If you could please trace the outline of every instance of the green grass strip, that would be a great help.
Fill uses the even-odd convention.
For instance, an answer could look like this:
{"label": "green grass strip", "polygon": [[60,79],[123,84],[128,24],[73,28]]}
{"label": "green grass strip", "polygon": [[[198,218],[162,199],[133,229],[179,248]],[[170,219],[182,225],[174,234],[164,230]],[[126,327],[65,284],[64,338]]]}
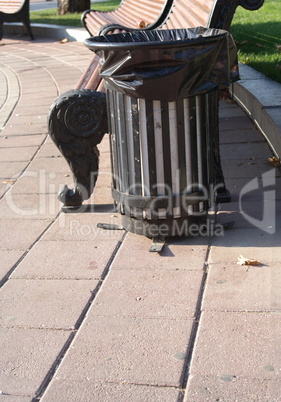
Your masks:
{"label": "green grass strip", "polygon": [[280,0],[265,0],[264,4],[259,10],[253,11],[249,11],[239,7],[236,12],[230,30],[237,44],[238,56],[240,62],[248,65],[256,70],[261,72],[271,79],[281,83],[281,17]]}
{"label": "green grass strip", "polygon": [[[57,8],[53,9],[49,9],[37,11],[30,12],[31,23],[35,23],[56,25],[71,26],[78,27],[82,27],[81,20],[81,13],[68,13],[64,15],[57,15]],[[91,4],[91,8],[95,10],[102,11],[110,11],[119,6],[120,0],[112,0],[104,2],[103,1],[96,3]]]}

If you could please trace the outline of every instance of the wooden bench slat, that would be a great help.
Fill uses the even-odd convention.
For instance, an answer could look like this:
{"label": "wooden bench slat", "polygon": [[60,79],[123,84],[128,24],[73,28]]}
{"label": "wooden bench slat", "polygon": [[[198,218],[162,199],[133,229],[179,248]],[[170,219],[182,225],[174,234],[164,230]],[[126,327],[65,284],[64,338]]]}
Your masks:
{"label": "wooden bench slat", "polygon": [[82,21],[85,27],[92,36],[98,34],[100,27],[109,23],[123,25],[129,28],[138,28],[136,21],[145,21],[146,24],[151,24],[158,20],[158,18],[162,15],[163,9],[170,5],[171,0],[123,0],[119,6],[115,10],[107,12],[101,12],[93,10],[88,10],[82,14]]}
{"label": "wooden bench slat", "polygon": [[[210,10],[204,10],[193,7],[195,3],[186,5],[184,0],[179,0],[177,3],[177,8],[174,12],[173,9],[169,19],[171,20],[173,27],[181,27],[185,26],[186,28],[190,28],[198,26],[206,26],[207,24],[208,17]],[[165,23],[161,29],[166,29]]]}

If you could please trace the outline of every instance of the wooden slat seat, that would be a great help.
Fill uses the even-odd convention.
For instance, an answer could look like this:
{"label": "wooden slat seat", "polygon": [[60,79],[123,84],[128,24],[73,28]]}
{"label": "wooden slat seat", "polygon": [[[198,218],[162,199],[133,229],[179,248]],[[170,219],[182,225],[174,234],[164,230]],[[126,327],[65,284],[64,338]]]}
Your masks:
{"label": "wooden slat seat", "polygon": [[94,10],[87,10],[82,14],[81,21],[91,36],[96,36],[99,32],[101,27],[108,24],[115,24],[134,29],[143,28],[144,26],[152,28],[161,24],[163,20],[170,10],[173,0],[123,0],[119,6],[114,11],[102,12]]}
{"label": "wooden slat seat", "polygon": [[31,39],[34,39],[31,28],[30,23],[29,9],[30,1],[28,0],[18,0],[8,1],[1,0],[0,3],[0,40],[2,39],[3,33],[3,23],[7,23],[22,22],[26,29]]}

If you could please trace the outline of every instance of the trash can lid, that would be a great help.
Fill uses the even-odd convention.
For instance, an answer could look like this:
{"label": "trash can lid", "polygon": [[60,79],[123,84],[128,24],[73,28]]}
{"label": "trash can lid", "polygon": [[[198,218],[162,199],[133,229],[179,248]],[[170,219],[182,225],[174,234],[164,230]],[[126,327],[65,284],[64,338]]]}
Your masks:
{"label": "trash can lid", "polygon": [[128,96],[150,100],[173,101],[210,92],[220,85],[227,85],[239,79],[236,47],[233,39],[228,31],[211,28],[195,27],[197,28],[184,29],[141,31],[93,37],[85,40],[84,44],[100,56],[100,68],[99,73],[112,88]]}
{"label": "trash can lid", "polygon": [[209,41],[215,38],[222,37],[229,35],[228,31],[214,28],[205,28],[200,26],[195,28],[179,29],[134,31],[126,33],[114,34],[91,37],[85,40],[84,44],[92,50],[94,51],[102,49],[128,49],[136,47],[145,46],[152,47],[161,45],[161,47],[166,44],[169,46],[173,45],[188,44],[192,45],[196,43],[199,44],[204,41]]}

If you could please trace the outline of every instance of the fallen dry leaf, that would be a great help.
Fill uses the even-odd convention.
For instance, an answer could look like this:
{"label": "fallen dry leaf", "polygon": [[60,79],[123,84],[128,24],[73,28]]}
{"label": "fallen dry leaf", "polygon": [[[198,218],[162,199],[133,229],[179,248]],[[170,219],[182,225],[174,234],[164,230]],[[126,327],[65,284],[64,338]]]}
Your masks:
{"label": "fallen dry leaf", "polygon": [[272,165],[275,167],[280,167],[280,162],[279,158],[278,158],[274,156],[273,157],[267,158],[267,161]]}
{"label": "fallen dry leaf", "polygon": [[255,43],[255,46],[262,48],[266,47],[265,46],[261,44],[257,43]]}
{"label": "fallen dry leaf", "polygon": [[63,39],[58,41],[58,43],[64,43],[68,42],[68,39],[66,38]]}
{"label": "fallen dry leaf", "polygon": [[238,258],[238,262],[237,263],[238,265],[255,266],[259,265],[258,261],[253,259],[247,258],[243,257],[245,256],[240,255]]}
{"label": "fallen dry leaf", "polygon": [[280,52],[281,50],[281,45],[276,45],[276,50]]}

